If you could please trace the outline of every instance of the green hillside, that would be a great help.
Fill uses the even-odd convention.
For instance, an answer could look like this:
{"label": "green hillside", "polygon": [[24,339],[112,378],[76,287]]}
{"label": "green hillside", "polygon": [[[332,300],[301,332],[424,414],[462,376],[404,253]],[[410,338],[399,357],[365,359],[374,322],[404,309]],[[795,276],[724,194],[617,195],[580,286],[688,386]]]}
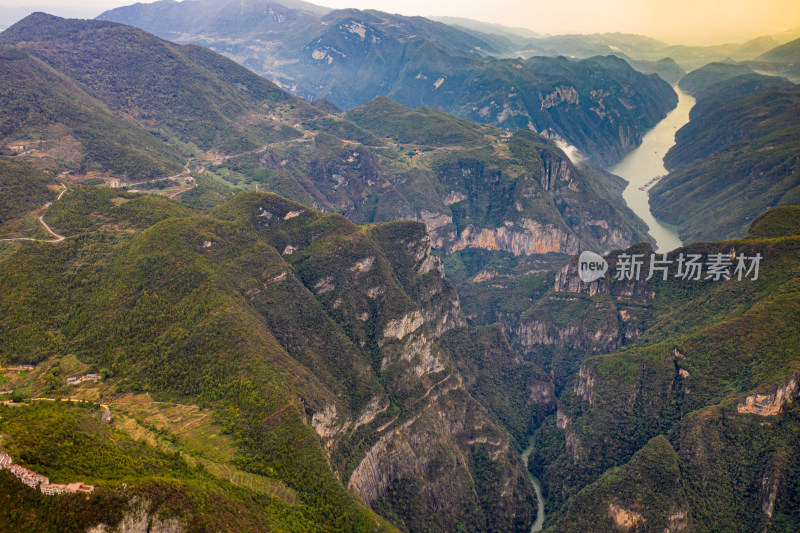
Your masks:
{"label": "green hillside", "polygon": [[14,152],[9,147],[13,141],[37,141],[35,147],[49,156],[45,161],[54,171],[71,170],[82,172],[96,171],[112,173],[133,180],[157,177],[177,173],[182,169],[179,152],[143,129],[119,119],[102,103],[88,94],[72,80],[35,57],[20,49],[3,46],[0,50],[0,62],[2,66],[0,77],[0,102],[2,106],[0,138],[6,156]]}
{"label": "green hillside", "polygon": [[20,217],[28,212],[38,208],[57,196],[48,186],[54,184],[52,177],[25,164],[0,156],[0,226],[12,219]]}
{"label": "green hillside", "polygon": [[800,204],[800,176],[797,157],[800,135],[796,118],[800,107],[800,90],[782,79],[752,75],[739,77],[714,86],[700,99],[691,113],[691,121],[676,133],[676,143],[665,156],[665,163],[670,173],[651,189],[651,205],[657,217],[679,227],[682,238],[686,241],[722,239],[739,237],[745,234],[750,223],[765,210],[776,205]]}
{"label": "green hillside", "polygon": [[[48,211],[48,220],[68,237],[64,244],[32,243],[0,259],[0,360],[4,366],[23,363],[38,365],[30,378],[7,376],[23,395],[65,396],[81,391],[64,384],[70,368],[96,369],[108,377],[92,393],[116,410],[126,395],[151,395],[158,405],[201,406],[229,439],[233,450],[216,469],[231,468],[277,481],[292,490],[314,530],[366,530],[385,529],[362,501],[402,528],[456,529],[460,522],[471,530],[522,530],[532,521],[533,497],[509,434],[461,384],[459,370],[435,339],[464,322],[456,294],[440,272],[421,223],[404,223],[359,227],[338,215],[326,215],[270,194],[243,193],[205,217],[171,200],[88,186],[66,194]],[[20,444],[19,458],[58,471],[58,456],[37,460]],[[427,512],[437,504],[424,487],[438,487],[451,504],[435,513]],[[100,465],[103,474],[91,477],[118,484],[128,475]],[[375,465],[392,475],[376,486],[369,472]],[[207,491],[189,478],[187,492]],[[405,451],[405,440],[419,441],[421,448]],[[203,519],[201,510],[185,510],[191,520]],[[278,507],[258,510],[271,520]]]}
{"label": "green hillside", "polygon": [[416,144],[440,147],[453,145],[470,147],[485,142],[481,135],[475,131],[474,125],[462,121],[444,113],[427,108],[419,108],[413,111],[384,97],[379,97],[370,102],[347,112],[345,117],[362,127],[384,137],[391,137],[397,142],[408,144]]}
{"label": "green hillside", "polygon": [[736,77],[754,73],[752,69],[745,64],[714,62],[706,65],[685,75],[679,82],[679,87],[683,90],[698,97],[712,86],[718,83],[723,82]]}
{"label": "green hillside", "polygon": [[115,111],[147,128],[157,124],[163,137],[192,145],[202,150],[218,150],[229,153],[237,153],[255,148],[274,136],[285,137],[288,133],[276,128],[268,114],[281,112],[284,106],[290,115],[316,114],[313,108],[282,91],[273,84],[217,54],[195,46],[180,47],[128,26],[98,21],[68,20],[36,12],[4,31],[0,36],[0,43],[18,46],[80,84],[94,97]]}
{"label": "green hillside", "polygon": [[7,472],[0,472],[1,500],[0,523],[4,529],[23,532],[83,530],[103,524],[116,528],[123,519],[130,522],[144,519],[145,524],[155,528],[169,525],[195,530],[262,531],[266,522],[271,529],[286,531],[307,531],[318,526],[307,517],[303,508],[266,492],[243,488],[214,476],[196,458],[181,451],[151,445],[136,440],[130,432],[100,422],[101,409],[95,404],[67,405],[61,402],[34,402],[22,407],[0,407],[4,450],[10,454],[15,462],[46,476],[54,483],[82,482],[92,484],[96,489],[90,498],[80,495],[45,496],[31,490]]}

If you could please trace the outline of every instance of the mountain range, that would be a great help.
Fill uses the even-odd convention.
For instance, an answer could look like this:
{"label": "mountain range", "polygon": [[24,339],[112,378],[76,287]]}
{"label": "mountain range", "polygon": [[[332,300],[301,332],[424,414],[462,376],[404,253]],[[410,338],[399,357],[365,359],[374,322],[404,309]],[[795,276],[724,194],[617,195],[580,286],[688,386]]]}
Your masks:
{"label": "mountain range", "polygon": [[[382,97],[342,114],[330,105],[312,106],[220,55],[195,45],[177,46],[129,26],[100,21],[75,21],[35,13],[0,34],[3,50],[3,192],[8,196],[2,230],[11,236],[46,219],[64,242],[0,242],[1,295],[0,356],[3,365],[34,365],[34,371],[2,378],[22,398],[76,395],[90,402],[86,407],[27,405],[18,417],[2,415],[3,446],[18,461],[57,480],[78,478],[97,486],[97,497],[81,512],[52,513],[48,500],[27,499],[14,478],[2,477],[4,499],[15,508],[58,529],[115,526],[139,520],[155,528],[173,519],[181,527],[211,528],[227,519],[236,530],[259,530],[258,515],[282,529],[422,530],[427,529],[526,530],[534,519],[535,500],[518,452],[554,405],[551,380],[538,366],[520,356],[500,328],[469,328],[431,242],[445,254],[473,247],[518,263],[508,268],[555,263],[583,246],[606,250],[644,238],[641,222],[621,205],[622,181],[588,165],[575,165],[555,143],[526,129],[514,134],[424,108],[411,110]],[[158,192],[157,184],[191,177],[196,185],[182,194],[184,202],[92,184],[107,182]],[[163,422],[169,411],[187,416],[202,411],[204,434]],[[92,401],[109,402],[120,421],[108,429],[91,416]],[[104,375],[99,385],[73,390],[65,381],[72,371]],[[241,511],[235,518],[205,509],[203,501],[218,499]],[[54,433],[55,447],[27,429],[35,421]],[[241,191],[257,186],[302,199],[317,209],[271,194]],[[219,436],[222,448],[203,445],[203,435]],[[110,438],[123,443],[117,452],[106,444]],[[4,515],[5,524],[20,524],[15,515]],[[138,455],[149,458],[138,468],[132,463]],[[71,441],[88,447],[75,455]]]}
{"label": "mountain range", "polygon": [[800,169],[798,161],[800,131],[796,119],[800,110],[800,88],[784,78],[742,73],[738,66],[713,63],[686,76],[681,84],[696,91],[697,102],[690,114],[690,122],[676,133],[676,143],[666,154],[664,162],[669,173],[650,190],[651,207],[656,216],[678,227],[682,238],[688,241],[729,239],[743,236],[751,222],[769,208],[780,205],[797,205],[800,201]]}
{"label": "mountain range", "polygon": [[[19,143],[36,142],[34,153],[20,156],[41,168],[73,173],[70,179],[84,180],[92,170],[144,188],[156,186],[155,178],[189,175],[181,168],[204,170],[183,200],[208,207],[231,197],[238,190],[259,186],[327,212],[338,212],[359,223],[411,220],[424,221],[436,246],[448,252],[473,247],[509,254],[523,262],[552,253],[570,254],[582,247],[605,250],[647,239],[642,223],[625,207],[620,194],[625,182],[585,164],[576,165],[553,142],[526,130],[513,134],[421,107],[413,111],[382,97],[343,114],[331,114],[289,94],[228,59],[194,45],[174,45],[131,27],[102,21],[72,21],[36,13],[0,34],[0,43],[15,46],[7,49],[7,122],[12,125],[2,140],[7,154]],[[57,113],[27,114],[12,84],[35,86],[40,102],[67,108]],[[71,110],[76,102],[84,102],[97,116]],[[116,68],[122,62],[131,68]]]}
{"label": "mountain range", "polygon": [[[798,278],[800,215],[796,193],[797,87],[785,79],[752,72],[760,61],[791,71],[793,44],[744,65],[716,62],[682,78],[698,102],[664,162],[670,172],[651,189],[653,209],[691,242],[665,256],[655,255],[645,227],[620,197],[626,182],[599,167],[623,156],[674,104],[675,92],[657,75],[643,75],[618,56],[501,58],[503,48],[548,39],[461,21],[461,29],[421,18],[354,10],[333,11],[305,3],[184,1],[138,4],[103,16],[132,16],[181,41],[207,36],[233,56],[262,38],[262,57],[299,59],[274,68],[330,75],[330,87],[346,88],[346,74],[378,87],[395,68],[391,91],[305,100],[210,48],[167,41],[138,28],[104,20],[67,20],[36,12],[0,34],[0,387],[0,447],[18,463],[59,483],[78,480],[96,487],[92,495],[45,496],[0,469],[0,530],[69,531],[529,531],[535,518],[539,478],[545,500],[545,531],[791,531],[800,527],[798,482]],[[658,54],[664,44],[634,35],[561,40],[586,47],[621,44]],[[581,282],[578,253],[595,250],[608,269],[594,282]],[[703,260],[703,276],[645,275],[661,263],[680,269],[694,256]],[[481,116],[482,105],[508,101],[527,100],[525,113]],[[682,76],[679,63],[644,58],[637,66]],[[640,277],[617,275],[639,257]],[[473,86],[460,101],[448,85]],[[715,259],[723,272],[716,277],[708,267]]]}
{"label": "mountain range", "polygon": [[564,60],[522,59],[509,53],[517,47],[506,37],[448,25],[420,17],[407,17],[370,10],[323,10],[303,3],[290,6],[261,1],[219,3],[203,0],[177,3],[167,1],[117,8],[97,18],[132,25],[177,42],[201,44],[225,54],[304,99],[311,100],[323,97],[344,110],[358,106],[383,95],[411,108],[425,105],[468,119],[508,129],[527,128],[575,146],[598,164],[610,165],[640,143],[641,135],[676,105],[677,96],[659,77],[643,75],[622,62],[603,57],[569,64]]}

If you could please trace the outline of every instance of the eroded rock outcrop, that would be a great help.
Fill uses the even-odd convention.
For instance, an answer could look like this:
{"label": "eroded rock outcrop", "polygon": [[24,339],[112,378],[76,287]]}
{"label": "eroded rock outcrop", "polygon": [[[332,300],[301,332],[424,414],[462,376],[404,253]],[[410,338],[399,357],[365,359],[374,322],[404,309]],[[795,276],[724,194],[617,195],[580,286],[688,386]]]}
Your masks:
{"label": "eroded rock outcrop", "polygon": [[737,412],[742,413],[755,414],[761,416],[773,416],[779,414],[783,406],[787,403],[791,402],[798,391],[798,383],[796,378],[792,378],[785,386],[778,387],[773,393],[748,395],[744,400],[737,405]]}
{"label": "eroded rock outcrop", "polygon": [[577,253],[579,245],[578,238],[573,234],[552,226],[540,224],[530,219],[522,219],[520,223],[494,228],[480,228],[470,225],[458,234],[455,242],[449,243],[440,238],[435,241],[437,246],[445,249],[450,253],[468,248],[479,248],[490,250],[510,252],[516,256],[552,253]]}
{"label": "eroded rock outcrop", "polygon": [[157,510],[153,510],[152,502],[136,497],[129,502],[130,509],[124,513],[119,523],[115,526],[110,526],[102,523],[88,529],[85,533],[183,533],[187,530],[181,519],[173,517],[169,518],[160,516]]}

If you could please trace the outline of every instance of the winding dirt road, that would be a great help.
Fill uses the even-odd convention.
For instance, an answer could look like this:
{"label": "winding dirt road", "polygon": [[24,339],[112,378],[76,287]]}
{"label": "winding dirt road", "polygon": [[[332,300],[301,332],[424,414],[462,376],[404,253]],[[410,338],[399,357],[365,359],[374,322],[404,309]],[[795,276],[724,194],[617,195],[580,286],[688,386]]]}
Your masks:
{"label": "winding dirt road", "polygon": [[[8,238],[0,239],[0,241],[30,241],[39,242],[56,243],[65,240],[65,237],[55,232],[44,220],[42,215],[38,217],[40,222],[47,232],[51,234],[55,239],[50,239],[18,238]],[[63,188],[55,201],[59,201],[65,192],[66,192],[67,188],[63,183],[60,184]],[[41,209],[46,209],[52,205],[52,202],[47,202]]]}

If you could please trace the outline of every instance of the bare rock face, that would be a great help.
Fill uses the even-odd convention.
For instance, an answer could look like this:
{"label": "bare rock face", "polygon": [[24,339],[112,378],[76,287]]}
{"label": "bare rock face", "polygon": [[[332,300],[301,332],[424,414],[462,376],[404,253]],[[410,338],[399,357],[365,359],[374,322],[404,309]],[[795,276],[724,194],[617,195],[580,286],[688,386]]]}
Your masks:
{"label": "bare rock face", "polygon": [[178,518],[162,518],[157,513],[152,513],[152,502],[136,498],[130,502],[132,509],[124,513],[122,519],[115,528],[102,523],[88,529],[86,533],[184,533],[186,529],[183,523]]}
{"label": "bare rock face", "polygon": [[401,318],[390,320],[387,324],[383,332],[383,338],[392,338],[400,340],[412,333],[417,331],[425,322],[423,315],[420,311],[415,311],[402,316]]}
{"label": "bare rock face", "polygon": [[570,86],[560,86],[562,85],[556,87],[554,91],[548,93],[543,96],[541,106],[541,110],[545,110],[563,103],[571,104],[573,105],[578,104],[580,99],[578,94],[574,87]]}
{"label": "bare rock face", "polygon": [[580,369],[577,382],[576,383],[574,389],[575,394],[583,399],[592,405],[594,400],[594,390],[595,380],[591,375],[589,371],[584,364]]}
{"label": "bare rock face", "polygon": [[[419,496],[429,511],[437,516],[439,526],[449,530],[457,525],[449,517],[463,516],[464,509],[480,509],[487,496],[485,487],[477,487],[474,475],[487,476],[497,502],[507,510],[502,513],[486,513],[480,510],[478,516],[466,519],[474,529],[510,530],[533,521],[533,507],[526,509],[523,505],[531,499],[525,493],[526,482],[517,457],[506,433],[498,429],[466,391],[454,375],[427,392],[427,406],[419,413],[402,423],[383,430],[383,434],[357,465],[347,484],[369,505],[394,503],[392,492],[399,487],[419,484],[422,492]],[[482,456],[480,464],[474,461]]]}
{"label": "bare rock face", "polygon": [[447,243],[442,237],[436,241],[437,247],[445,248],[449,254],[467,248],[480,248],[489,250],[510,252],[516,256],[552,253],[577,253],[579,244],[576,236],[553,226],[542,225],[530,219],[524,218],[519,225],[513,224],[492,229],[467,226],[458,236],[455,242]]}
{"label": "bare rock face", "polygon": [[737,405],[737,412],[744,413],[755,414],[761,416],[773,416],[779,414],[784,405],[792,401],[798,390],[798,381],[793,377],[785,386],[779,387],[773,393],[765,394],[755,394],[747,396],[744,400]]}
{"label": "bare rock face", "polygon": [[613,520],[617,530],[626,532],[636,528],[639,524],[644,522],[643,516],[637,512],[624,509],[614,504],[610,503],[608,513]]}

